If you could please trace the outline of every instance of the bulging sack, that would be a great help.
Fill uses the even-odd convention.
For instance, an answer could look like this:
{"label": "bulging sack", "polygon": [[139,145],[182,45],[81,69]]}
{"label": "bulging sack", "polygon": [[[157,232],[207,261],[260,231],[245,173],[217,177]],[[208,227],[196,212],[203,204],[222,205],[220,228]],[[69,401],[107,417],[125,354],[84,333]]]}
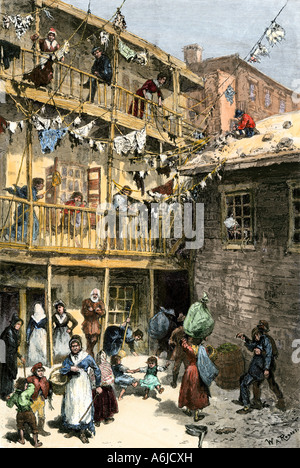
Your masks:
{"label": "bulging sack", "polygon": [[175,315],[173,309],[167,310],[162,307],[161,307],[158,313],[151,318],[149,322],[149,326],[148,331],[149,336],[154,339],[159,340],[165,337],[167,334],[169,328],[170,322],[170,320],[167,315]]}
{"label": "bulging sack", "polygon": [[183,327],[186,334],[196,339],[200,340],[204,339],[212,333],[214,326],[214,320],[210,313],[209,309],[207,307],[208,297],[205,292],[200,302],[197,302],[191,305],[189,309],[186,317],[183,324]]}

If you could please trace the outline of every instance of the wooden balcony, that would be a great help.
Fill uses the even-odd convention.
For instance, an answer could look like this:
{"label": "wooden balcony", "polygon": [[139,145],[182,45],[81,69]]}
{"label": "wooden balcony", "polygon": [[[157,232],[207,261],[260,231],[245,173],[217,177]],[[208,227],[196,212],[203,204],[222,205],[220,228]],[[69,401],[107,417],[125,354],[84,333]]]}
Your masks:
{"label": "wooden balcony", "polygon": [[0,249],[10,248],[27,250],[73,254],[129,255],[148,256],[169,256],[174,241],[173,216],[166,222],[165,217],[159,216],[154,224],[151,216],[142,219],[135,214],[120,217],[115,211],[99,210],[87,208],[48,204],[39,202],[31,202],[16,197],[0,196]]}
{"label": "wooden balcony", "polygon": [[[92,80],[96,78],[91,74],[73,67],[65,63],[57,61],[53,61],[54,77],[49,87],[35,87],[33,83],[23,79],[24,74],[29,72],[36,66],[43,55],[35,51],[22,48],[19,60],[14,57],[8,70],[0,69],[0,78],[6,80],[6,92],[14,96],[23,97],[45,103],[54,104],[59,107],[74,111],[85,112],[104,119],[109,122],[112,118],[112,109],[114,113],[114,118],[119,125],[135,130],[140,130],[147,124],[147,134],[152,137],[171,142],[170,136],[179,138],[178,144],[186,138],[193,141],[193,133],[200,129],[191,124],[187,119],[188,109],[182,111],[185,113],[179,113],[165,106],[159,106],[155,102],[145,99],[118,85],[107,85],[98,81],[94,103],[89,102],[89,97],[92,85]],[[140,110],[143,105],[143,118],[139,118]],[[134,113],[134,105],[130,105],[135,101],[136,105]]]}

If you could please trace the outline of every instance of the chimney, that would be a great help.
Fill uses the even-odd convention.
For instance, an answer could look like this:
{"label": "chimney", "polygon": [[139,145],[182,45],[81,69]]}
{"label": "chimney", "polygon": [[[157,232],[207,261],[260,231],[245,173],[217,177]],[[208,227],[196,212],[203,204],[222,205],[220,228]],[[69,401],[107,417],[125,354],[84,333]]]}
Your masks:
{"label": "chimney", "polygon": [[184,46],[183,50],[184,54],[184,60],[187,65],[198,64],[202,62],[202,56],[203,48],[201,47],[197,44],[193,44],[185,46]]}

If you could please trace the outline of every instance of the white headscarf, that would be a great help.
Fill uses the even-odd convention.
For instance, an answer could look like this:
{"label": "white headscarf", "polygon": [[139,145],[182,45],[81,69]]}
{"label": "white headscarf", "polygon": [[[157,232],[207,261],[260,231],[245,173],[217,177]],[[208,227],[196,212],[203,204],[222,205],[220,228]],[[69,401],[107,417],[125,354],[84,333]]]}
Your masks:
{"label": "white headscarf", "polygon": [[41,304],[37,303],[34,307],[34,314],[33,312],[32,317],[37,323],[40,322],[44,317],[45,319],[46,315],[43,308]]}

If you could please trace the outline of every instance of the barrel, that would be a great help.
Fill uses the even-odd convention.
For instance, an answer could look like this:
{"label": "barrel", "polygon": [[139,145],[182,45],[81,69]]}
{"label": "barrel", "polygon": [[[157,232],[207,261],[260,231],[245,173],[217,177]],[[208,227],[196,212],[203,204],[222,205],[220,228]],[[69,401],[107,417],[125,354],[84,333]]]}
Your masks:
{"label": "barrel", "polygon": [[228,343],[226,343],[217,348],[217,354],[214,360],[214,363],[218,369],[219,373],[215,380],[217,386],[223,389],[231,390],[239,388],[240,384],[240,378],[245,372],[245,361],[241,350],[238,346]]}

